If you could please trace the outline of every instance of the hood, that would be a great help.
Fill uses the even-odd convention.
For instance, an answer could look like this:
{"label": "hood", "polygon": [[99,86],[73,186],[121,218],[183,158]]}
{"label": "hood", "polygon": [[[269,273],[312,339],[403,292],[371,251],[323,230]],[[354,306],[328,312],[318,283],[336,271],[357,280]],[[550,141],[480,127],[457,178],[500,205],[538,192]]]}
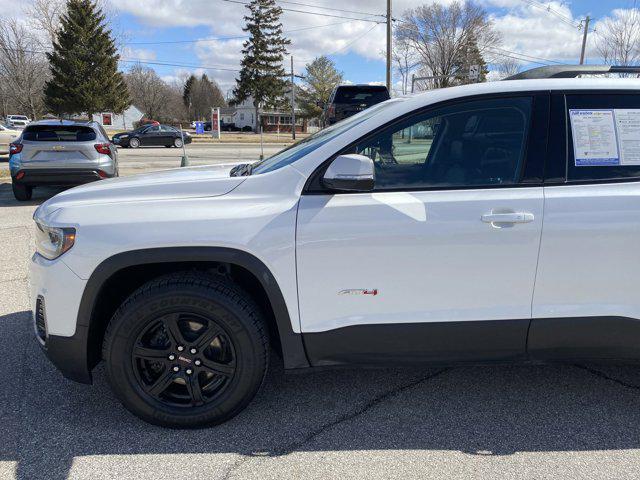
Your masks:
{"label": "hood", "polygon": [[230,171],[236,164],[226,164],[200,167],[180,168],[139,175],[103,180],[71,189],[60,193],[41,205],[37,214],[43,218],[59,208],[81,205],[116,203],[171,199],[184,199],[188,198],[221,196],[229,192],[245,181],[247,177],[229,177]]}

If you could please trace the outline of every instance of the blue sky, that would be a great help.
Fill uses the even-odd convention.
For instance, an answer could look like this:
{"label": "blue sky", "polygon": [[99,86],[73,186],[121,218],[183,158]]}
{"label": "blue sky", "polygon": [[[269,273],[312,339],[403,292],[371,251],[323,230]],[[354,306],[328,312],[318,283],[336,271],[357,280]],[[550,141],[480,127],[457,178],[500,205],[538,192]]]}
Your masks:
{"label": "blue sky", "polygon": [[[192,71],[203,72],[216,79],[224,90],[232,88],[240,58],[242,38],[228,38],[241,36],[245,9],[242,5],[221,0],[108,0],[107,5],[122,43],[123,68],[127,69],[136,58],[145,62],[178,64],[184,66],[152,65],[163,78],[178,80]],[[310,11],[316,15],[287,11],[283,16],[284,29],[292,40],[291,50],[296,61],[295,70],[302,72],[306,63],[318,55],[336,52],[331,57],[349,82],[384,82],[384,49],[385,27],[381,24],[317,15],[323,13],[339,17],[354,16],[362,19],[363,15],[341,13],[330,8],[384,14],[387,0],[345,0],[339,3],[332,0],[297,0],[317,7],[311,8],[292,4],[295,0],[282,0],[281,7]],[[570,2],[535,0],[478,0],[493,18],[497,30],[502,33],[502,49],[547,59],[573,63],[577,62],[581,40],[581,31],[570,25],[589,15],[594,19],[593,26],[597,29],[602,20],[615,14],[614,10],[633,8],[634,0],[575,0]],[[426,2],[410,0],[394,0],[394,16],[398,16],[406,9]],[[598,63],[593,43],[597,34],[592,34],[593,40],[589,43],[588,62]],[[437,0],[445,5],[454,0]],[[553,12],[545,10],[546,4]]]}

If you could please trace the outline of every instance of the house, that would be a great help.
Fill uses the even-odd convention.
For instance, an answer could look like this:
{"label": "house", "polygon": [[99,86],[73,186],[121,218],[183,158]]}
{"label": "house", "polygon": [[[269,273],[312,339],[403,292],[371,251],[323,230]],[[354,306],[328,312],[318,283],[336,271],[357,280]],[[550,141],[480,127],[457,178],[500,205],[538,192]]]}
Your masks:
{"label": "house", "polygon": [[[283,133],[292,131],[292,117],[291,112],[275,111],[265,111],[260,114],[263,130],[265,132],[276,132]],[[308,129],[307,119],[301,118],[300,116],[296,115],[296,132],[301,133],[306,133]]]}
{"label": "house", "polygon": [[253,103],[253,98],[249,97],[241,103],[234,106],[235,110],[234,121],[230,123],[235,123],[235,126],[239,128],[249,127],[255,132],[257,125],[255,115],[256,112]]}
{"label": "house", "polygon": [[103,112],[94,114],[92,120],[101,125],[106,130],[129,130],[134,128],[134,124],[142,119],[144,115],[142,111],[136,107],[132,105],[121,114],[117,114],[112,112]]}
{"label": "house", "polygon": [[[273,109],[269,110],[259,111],[260,122],[264,132],[291,132],[292,116],[290,110]],[[235,106],[235,113],[233,116],[233,121],[224,123],[233,123],[239,128],[250,127],[253,131],[257,131],[258,122],[256,120],[256,112],[252,98],[249,98]],[[296,105],[296,131],[302,133],[306,133],[308,127],[306,119],[301,118],[302,111]],[[224,119],[224,114],[220,114]]]}
{"label": "house", "polygon": [[235,123],[235,119],[236,109],[233,107],[223,107],[221,108],[220,109],[220,120],[222,124],[233,124]]}

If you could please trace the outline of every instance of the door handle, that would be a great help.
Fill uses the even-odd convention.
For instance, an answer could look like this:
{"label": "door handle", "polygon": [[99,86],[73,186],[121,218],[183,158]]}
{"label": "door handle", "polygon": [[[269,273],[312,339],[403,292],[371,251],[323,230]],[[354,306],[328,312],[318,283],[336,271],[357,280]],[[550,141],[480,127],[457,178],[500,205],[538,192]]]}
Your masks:
{"label": "door handle", "polygon": [[486,223],[497,224],[505,224],[528,223],[532,222],[534,220],[534,216],[532,213],[522,212],[515,212],[511,213],[497,213],[485,214],[481,216],[482,221]]}

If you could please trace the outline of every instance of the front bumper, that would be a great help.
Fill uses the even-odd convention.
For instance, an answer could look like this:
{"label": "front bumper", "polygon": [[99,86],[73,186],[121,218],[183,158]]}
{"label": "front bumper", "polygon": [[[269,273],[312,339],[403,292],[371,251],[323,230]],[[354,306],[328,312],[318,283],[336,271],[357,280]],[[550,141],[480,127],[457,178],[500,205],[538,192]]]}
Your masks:
{"label": "front bumper", "polygon": [[[44,335],[38,335],[38,327],[34,326],[35,335],[50,361],[59,369],[66,378],[83,383],[91,383],[88,349],[88,327],[76,323],[82,295],[87,282],[74,274],[61,259],[50,261],[34,253],[30,267],[31,300],[33,304],[33,318],[35,323],[39,310],[44,324]],[[39,305],[38,298],[42,299]]]}

